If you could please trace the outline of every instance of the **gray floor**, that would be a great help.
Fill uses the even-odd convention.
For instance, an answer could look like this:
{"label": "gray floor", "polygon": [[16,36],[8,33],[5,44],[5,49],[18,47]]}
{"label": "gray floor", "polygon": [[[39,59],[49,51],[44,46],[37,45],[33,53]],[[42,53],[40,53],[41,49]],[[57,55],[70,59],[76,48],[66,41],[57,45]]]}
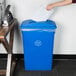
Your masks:
{"label": "gray floor", "polygon": [[[51,71],[25,71],[24,69],[24,65],[23,60],[19,60],[17,63],[17,65],[13,76],[76,76],[76,60],[75,59],[73,60],[54,60],[53,63],[53,70]],[[1,58],[0,63],[0,69],[1,69],[5,68],[6,64],[6,60],[2,60]]]}

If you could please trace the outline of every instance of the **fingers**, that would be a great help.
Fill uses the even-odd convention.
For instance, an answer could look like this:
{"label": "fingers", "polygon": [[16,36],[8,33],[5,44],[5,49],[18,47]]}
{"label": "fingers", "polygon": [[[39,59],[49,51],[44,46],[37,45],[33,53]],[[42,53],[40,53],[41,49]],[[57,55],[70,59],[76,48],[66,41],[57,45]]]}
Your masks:
{"label": "fingers", "polygon": [[48,11],[52,9],[54,7],[52,5],[48,5],[46,8],[47,11],[48,9]]}

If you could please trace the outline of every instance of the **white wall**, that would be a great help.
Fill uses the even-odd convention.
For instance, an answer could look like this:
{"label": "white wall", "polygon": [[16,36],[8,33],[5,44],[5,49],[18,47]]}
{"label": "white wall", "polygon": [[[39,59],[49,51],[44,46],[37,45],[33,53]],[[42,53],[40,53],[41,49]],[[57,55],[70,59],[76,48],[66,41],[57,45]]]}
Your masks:
{"label": "white wall", "polygon": [[58,11],[57,9],[56,14],[51,18],[56,21],[58,28],[56,33],[55,44],[54,53],[57,54],[76,54],[76,10],[75,12],[76,8],[76,4],[72,4],[74,5],[71,5],[63,7],[58,8]]}
{"label": "white wall", "polygon": [[[70,5],[62,7],[57,8],[56,12],[53,14],[51,19],[55,21],[57,25],[58,28],[57,28],[55,36],[55,43],[54,50],[54,54],[76,54],[76,33],[75,35],[76,31],[76,4],[71,4],[73,5]],[[43,0],[7,0],[7,3],[12,5],[11,9],[13,14],[14,14],[14,15],[18,20],[20,23],[24,20],[29,19],[30,19],[30,18],[34,13],[41,5],[43,2]],[[16,53],[23,53],[22,48],[21,39],[19,34],[20,34],[16,29],[15,33],[14,46],[13,50],[15,54]],[[0,53],[5,53],[4,49],[3,49],[2,45],[0,45],[1,49]],[[61,0],[52,0],[54,2],[59,1]]]}

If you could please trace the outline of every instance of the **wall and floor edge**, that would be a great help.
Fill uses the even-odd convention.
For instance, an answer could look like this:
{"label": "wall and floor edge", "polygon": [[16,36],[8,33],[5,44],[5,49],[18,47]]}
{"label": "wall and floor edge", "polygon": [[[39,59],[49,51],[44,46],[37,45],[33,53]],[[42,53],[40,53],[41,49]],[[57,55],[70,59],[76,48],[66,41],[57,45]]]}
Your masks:
{"label": "wall and floor edge", "polygon": [[[53,59],[76,59],[76,55],[70,54],[72,55],[65,54],[67,55],[63,54],[54,54],[53,57]],[[15,55],[16,58],[23,59],[24,57],[24,55],[22,54],[12,54]],[[0,54],[0,58],[7,58],[7,54]]]}

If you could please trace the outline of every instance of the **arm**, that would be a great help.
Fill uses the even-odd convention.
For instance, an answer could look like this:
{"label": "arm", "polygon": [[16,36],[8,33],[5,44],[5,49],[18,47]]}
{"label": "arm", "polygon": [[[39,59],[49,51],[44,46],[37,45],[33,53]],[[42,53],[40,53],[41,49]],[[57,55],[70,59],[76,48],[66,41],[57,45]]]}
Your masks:
{"label": "arm", "polygon": [[67,5],[72,3],[72,0],[65,0],[63,1],[58,2],[51,4],[50,4],[45,8],[48,10],[50,10],[55,7]]}

